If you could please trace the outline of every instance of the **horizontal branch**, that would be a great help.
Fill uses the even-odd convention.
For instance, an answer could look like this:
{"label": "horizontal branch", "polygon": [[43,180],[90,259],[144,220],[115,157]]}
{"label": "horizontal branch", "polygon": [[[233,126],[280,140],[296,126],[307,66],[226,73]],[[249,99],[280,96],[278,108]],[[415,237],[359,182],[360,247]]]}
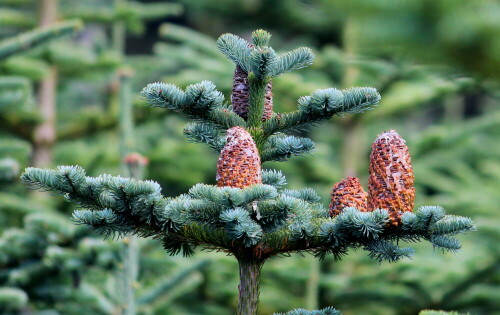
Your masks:
{"label": "horizontal branch", "polygon": [[141,95],[149,102],[151,106],[166,108],[174,111],[183,113],[189,118],[197,120],[201,122],[208,122],[223,129],[228,129],[234,126],[245,126],[246,124],[244,120],[236,114],[228,107],[223,106],[224,98],[221,92],[217,91],[214,84],[208,81],[204,81],[188,86],[184,91],[180,89],[175,85],[162,83],[153,83],[148,85],[142,90]]}
{"label": "horizontal branch", "polygon": [[261,158],[262,162],[269,161],[285,161],[293,156],[298,156],[302,155],[307,154],[314,150],[314,143],[308,138],[304,138],[292,136],[281,136],[273,136],[269,137],[265,146],[261,154]]}
{"label": "horizontal branch", "polygon": [[17,53],[32,49],[38,46],[67,35],[72,34],[81,29],[83,25],[79,20],[74,20],[76,21],[62,22],[46,27],[33,30],[12,38],[10,38],[0,42],[0,60],[5,59]]}
{"label": "horizontal branch", "polygon": [[[78,223],[90,225],[106,236],[131,232],[139,235],[162,237],[165,249],[171,254],[182,252],[186,255],[191,254],[196,246],[224,249],[233,253],[247,251],[261,257],[305,251],[311,252],[321,259],[330,253],[338,260],[351,248],[361,248],[369,252],[369,256],[378,261],[386,260],[392,262],[412,255],[413,248],[400,248],[397,244],[398,240],[409,241],[427,240],[441,250],[456,251],[461,245],[453,236],[457,234],[475,230],[472,220],[464,217],[447,215],[441,207],[422,207],[413,212],[405,212],[401,219],[402,225],[396,229],[388,224],[389,216],[387,211],[378,209],[372,212],[363,212],[353,208],[345,208],[338,216],[330,217],[328,211],[319,202],[319,196],[311,189],[277,191],[275,186],[259,184],[242,189],[199,184],[192,187],[188,193],[175,198],[164,198],[157,183],[104,175],[95,178],[86,176],[83,168],[71,166],[61,166],[54,170],[28,168],[21,177],[23,182],[33,187],[63,194],[67,200],[83,206],[88,210],[74,212],[74,220]],[[279,173],[267,171],[265,177],[268,182],[283,182]]]}
{"label": "horizontal branch", "polygon": [[24,183],[33,188],[62,194],[69,201],[84,207],[91,211],[75,212],[74,218],[77,222],[97,226],[106,226],[119,232],[119,227],[137,229],[133,232],[143,234],[152,233],[161,231],[153,215],[165,207],[166,200],[161,194],[161,187],[154,181],[143,181],[116,176],[104,175],[97,177],[87,177],[84,170],[77,166],[60,166],[55,170],[32,168],[27,168],[20,178]]}
{"label": "horizontal branch", "polygon": [[299,129],[321,122],[330,118],[334,115],[357,113],[372,109],[380,100],[380,96],[376,89],[372,88],[365,87],[361,88],[352,88],[344,90],[338,90],[333,88],[315,91],[312,95],[299,98],[299,109],[289,113],[277,114],[263,124],[264,136],[268,137],[278,132],[283,132],[288,130]]}

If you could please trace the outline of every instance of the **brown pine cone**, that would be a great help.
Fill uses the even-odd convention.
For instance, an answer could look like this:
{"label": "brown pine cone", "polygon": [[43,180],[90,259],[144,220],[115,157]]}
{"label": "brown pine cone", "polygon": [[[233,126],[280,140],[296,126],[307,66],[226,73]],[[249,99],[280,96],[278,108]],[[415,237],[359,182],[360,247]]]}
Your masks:
{"label": "brown pine cone", "polygon": [[[248,113],[248,106],[250,89],[248,81],[248,75],[241,67],[237,65],[234,74],[233,81],[233,85],[231,97],[231,101],[234,112],[246,120]],[[272,83],[270,80],[266,87],[266,93],[265,98],[264,111],[262,119],[264,121],[272,117],[273,111],[273,106]]]}
{"label": "brown pine cone", "polygon": [[379,208],[388,210],[390,221],[389,225],[396,226],[400,225],[401,217],[404,212],[413,211],[415,194],[413,169],[411,163],[411,157],[404,140],[394,129],[380,134],[372,145],[372,151],[370,155],[368,205],[368,211],[372,211]]}
{"label": "brown pine cone", "polygon": [[256,146],[251,135],[242,127],[237,126],[227,130],[228,137],[226,144],[222,150],[217,165],[217,186],[221,187],[226,186],[238,188],[244,188],[256,184],[262,183],[261,174],[261,160]]}
{"label": "brown pine cone", "polygon": [[367,193],[363,189],[358,179],[354,177],[349,177],[342,180],[334,185],[331,192],[331,202],[329,207],[329,211],[330,217],[338,215],[342,212],[345,207],[354,207],[361,211],[366,212],[367,210]]}

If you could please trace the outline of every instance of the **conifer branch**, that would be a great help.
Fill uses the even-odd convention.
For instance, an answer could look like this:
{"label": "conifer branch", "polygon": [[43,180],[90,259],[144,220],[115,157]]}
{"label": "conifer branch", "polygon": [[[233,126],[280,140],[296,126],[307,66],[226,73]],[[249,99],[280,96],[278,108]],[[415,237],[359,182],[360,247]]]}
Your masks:
{"label": "conifer branch", "polygon": [[271,34],[264,30],[260,29],[253,32],[252,33],[252,41],[254,46],[257,47],[261,47],[268,46],[271,36]]}
{"label": "conifer branch", "polygon": [[248,69],[255,77],[259,81],[263,81],[266,77],[270,77],[271,72],[275,65],[277,56],[273,49],[269,47],[256,47],[251,53],[248,59]]}
{"label": "conifer branch", "polygon": [[75,21],[63,22],[51,25],[51,26],[33,30],[12,38],[0,42],[0,61],[13,55],[33,48],[64,36],[74,33],[82,28],[82,23],[77,20]]}
{"label": "conifer branch", "polygon": [[313,310],[311,311],[303,309],[297,309],[284,313],[275,313],[272,315],[342,315],[342,312],[339,311],[332,307],[326,307],[326,308],[319,310]]}
{"label": "conifer branch", "polygon": [[55,170],[47,170],[28,167],[21,177],[22,182],[32,187],[61,194],[69,201],[78,204],[93,212],[75,212],[74,218],[77,222],[95,226],[107,235],[112,235],[109,233],[112,229],[120,234],[134,226],[136,233],[141,234],[155,233],[159,231],[154,215],[165,206],[166,200],[160,193],[161,189],[157,183],[150,181],[142,181],[107,175],[96,177],[87,177],[83,169],[76,166],[60,166]]}
{"label": "conifer branch", "polygon": [[[95,178],[85,176],[83,168],[63,166],[53,170],[28,168],[22,176],[22,181],[33,187],[63,194],[68,200],[84,206],[87,210],[75,212],[73,218],[78,223],[92,226],[105,236],[122,235],[130,231],[142,235],[166,235],[165,248],[174,254],[181,250],[188,254],[195,246],[206,246],[231,250],[238,244],[246,248],[254,247],[266,255],[290,252],[310,251],[321,257],[327,253],[340,254],[349,248],[365,248],[375,260],[395,261],[411,255],[411,250],[397,247],[393,242],[399,240],[429,240],[434,246],[451,251],[459,250],[460,244],[451,236],[476,229],[469,218],[446,215],[441,207],[423,207],[412,213],[405,213],[402,219],[402,227],[396,231],[387,227],[388,211],[361,212],[354,208],[346,208],[337,217],[329,218],[329,212],[318,203],[319,196],[311,189],[278,191],[275,187],[267,185],[254,185],[243,189],[197,184],[187,194],[173,199],[166,199],[161,196],[158,184],[148,181],[139,181],[106,175]],[[269,182],[282,183],[284,179],[278,172],[266,171],[264,177]]]}
{"label": "conifer branch", "polygon": [[300,47],[289,52],[282,54],[278,55],[274,62],[270,76],[276,77],[284,73],[304,68],[312,64],[314,60],[314,55],[310,49],[306,47]]}
{"label": "conifer branch", "polygon": [[[426,240],[439,249],[453,251],[460,250],[460,244],[454,235],[476,230],[472,219],[447,214],[440,206],[422,207],[413,211],[413,199],[402,206],[394,202],[367,204],[368,197],[357,180],[352,178],[337,183],[332,194],[332,202],[337,201],[335,211],[324,207],[317,193],[309,188],[297,190],[281,189],[287,181],[281,172],[272,170],[261,171],[261,161],[283,161],[292,156],[309,153],[315,147],[310,139],[284,135],[284,132],[319,123],[337,114],[358,113],[371,109],[379,102],[380,96],[374,88],[322,89],[299,99],[299,107],[295,112],[272,115],[272,108],[263,116],[266,94],[270,91],[270,78],[309,65],[313,59],[311,51],[303,47],[278,56],[269,45],[270,34],[261,30],[252,33],[252,45],[235,35],[225,34],[216,43],[222,53],[237,65],[235,84],[250,85],[235,90],[245,92],[234,98],[241,101],[235,112],[225,104],[223,95],[208,81],[190,85],[183,90],[171,84],[159,83],[150,84],[143,89],[142,95],[151,105],[179,112],[196,121],[185,128],[184,132],[190,141],[206,143],[215,151],[222,151],[217,164],[217,185],[196,184],[187,193],[174,198],[164,198],[158,183],[104,175],[97,177],[87,177],[83,169],[75,166],[61,166],[54,170],[28,168],[21,177],[23,182],[34,188],[56,192],[85,209],[74,211],[73,219],[76,223],[91,226],[106,237],[131,233],[161,239],[167,253],[174,255],[182,252],[185,256],[192,255],[196,247],[219,250],[232,254],[238,259],[242,276],[239,313],[255,313],[258,299],[258,278],[262,264],[271,256],[307,252],[321,259],[331,254],[338,261],[351,249],[364,249],[373,260],[394,262],[413,254],[413,249],[399,247],[397,242]],[[388,132],[392,137],[379,137],[374,145],[380,154],[370,162],[375,166],[386,165],[404,152],[408,159],[397,163],[410,163],[404,140],[389,142],[396,133]],[[339,314],[332,307],[311,314]],[[409,190],[413,189],[413,173],[409,171],[404,174],[409,181]],[[399,151],[386,158],[388,144]],[[42,267],[34,265],[26,275],[41,272]],[[158,290],[146,296],[146,301],[152,301],[157,295]],[[393,188],[380,185],[386,191],[397,193]],[[35,219],[33,231],[41,226]],[[297,309],[288,315],[306,312]],[[168,284],[159,287],[160,291],[168,288]],[[73,231],[59,231],[69,234]],[[368,191],[373,194],[373,186]]]}
{"label": "conifer branch", "polygon": [[239,66],[248,73],[249,72],[249,68],[247,64],[249,58],[252,51],[249,46],[251,45],[245,40],[235,35],[231,34],[223,34],[218,38],[217,42],[217,46],[220,52],[222,53],[229,59]]}
{"label": "conifer branch", "polygon": [[189,266],[182,269],[176,273],[171,277],[163,281],[140,296],[138,300],[138,304],[144,305],[148,305],[154,302],[162,296],[172,291],[182,282],[191,275],[204,269],[207,268],[211,261],[206,259],[203,259]]}
{"label": "conifer branch", "polygon": [[112,211],[108,209],[98,211],[84,210],[78,210],[74,211],[73,216],[73,221],[77,224],[87,225],[92,227],[99,234],[106,238],[118,236],[119,237],[123,237],[129,233],[133,232],[134,227],[126,223],[128,222],[123,222],[122,218]]}
{"label": "conifer branch", "polygon": [[282,186],[286,185],[286,180],[285,176],[280,172],[282,171],[272,170],[263,170],[262,173],[262,182],[265,184],[273,186],[277,188],[281,188]]}
{"label": "conifer branch", "polygon": [[219,128],[207,123],[190,123],[185,127],[183,131],[187,138],[192,142],[200,143],[204,143],[209,145],[211,149],[218,153],[221,151],[225,144],[225,137],[221,136]]}
{"label": "conifer branch", "polygon": [[180,89],[174,85],[162,83],[153,83],[148,85],[142,90],[141,95],[154,107],[160,107],[183,113],[189,118],[195,119],[204,122],[211,122],[214,126],[218,126],[222,129],[227,129],[234,126],[245,126],[245,121],[227,108],[223,106],[224,98],[221,92],[217,91],[214,84],[208,81],[202,82],[188,86],[185,91]]}
{"label": "conifer branch", "polygon": [[277,135],[275,136],[271,136],[267,141],[263,151],[261,155],[262,162],[269,161],[285,161],[293,156],[298,156],[310,153],[312,151],[315,149],[314,144],[309,138],[304,138],[292,136]]}
{"label": "conifer branch", "polygon": [[264,135],[269,136],[279,132],[307,127],[309,125],[313,125],[328,119],[337,114],[357,113],[372,109],[380,100],[380,96],[374,88],[366,88],[353,88],[340,91],[332,88],[322,90],[318,90],[309,96],[306,96],[299,99],[299,109],[293,112],[276,115],[263,124]]}
{"label": "conifer branch", "polygon": [[17,109],[28,101],[31,96],[32,92],[31,84],[29,80],[25,78],[21,77],[0,77],[0,113],[10,109],[15,105]]}

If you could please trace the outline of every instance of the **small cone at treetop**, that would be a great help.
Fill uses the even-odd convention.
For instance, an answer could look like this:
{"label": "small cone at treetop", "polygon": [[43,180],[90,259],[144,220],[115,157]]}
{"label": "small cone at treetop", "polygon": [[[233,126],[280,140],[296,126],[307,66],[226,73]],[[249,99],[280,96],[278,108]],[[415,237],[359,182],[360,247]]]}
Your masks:
{"label": "small cone at treetop", "polygon": [[329,211],[330,217],[332,217],[340,214],[344,208],[349,207],[355,207],[360,211],[367,212],[367,194],[364,190],[360,183],[358,178],[353,177],[349,177],[342,180],[334,185],[331,192],[331,202],[329,207]]}
{"label": "small cone at treetop", "polygon": [[262,183],[261,174],[261,162],[257,147],[254,142],[252,136],[243,128],[238,126],[228,129],[227,134],[228,135],[226,144],[222,150],[217,165],[217,186],[221,187],[225,186],[239,188],[244,188],[256,184]]}
{"label": "small cone at treetop", "polygon": [[[233,111],[241,117],[247,120],[249,101],[250,89],[248,81],[248,75],[241,67],[237,65],[234,73],[231,100]],[[273,106],[272,83],[270,79],[266,87],[266,89],[264,108],[262,119],[264,121],[272,117],[273,111]]]}
{"label": "small cone at treetop", "polygon": [[372,211],[376,209],[386,209],[389,213],[390,221],[390,225],[395,226],[399,226],[403,212],[413,212],[415,194],[413,168],[412,168],[410,155],[404,139],[394,130],[390,130],[379,135],[372,145],[372,150],[370,158],[369,174],[368,211]]}

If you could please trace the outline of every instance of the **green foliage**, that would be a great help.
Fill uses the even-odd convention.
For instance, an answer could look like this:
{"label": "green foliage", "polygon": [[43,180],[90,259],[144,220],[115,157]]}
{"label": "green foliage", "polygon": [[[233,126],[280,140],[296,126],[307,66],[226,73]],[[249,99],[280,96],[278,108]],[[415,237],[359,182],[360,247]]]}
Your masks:
{"label": "green foliage", "polygon": [[61,216],[36,213],[25,216],[23,229],[13,228],[7,229],[0,238],[0,286],[12,287],[0,290],[0,310],[20,311],[28,302],[28,295],[30,303],[37,302],[42,307],[50,307],[51,301],[63,298],[69,298],[77,288],[82,276],[89,268],[98,266],[106,271],[115,268],[118,254],[116,250],[100,241],[93,240],[86,235],[82,229],[77,228]]}
{"label": "green foliage", "polygon": [[[113,1],[65,1],[59,3],[58,18],[79,17],[90,23],[78,37],[74,37],[64,42],[34,49],[42,45],[36,37],[28,38],[23,35],[18,38],[9,35],[20,33],[20,28],[33,27],[37,24],[36,9],[42,1],[1,1],[1,37],[7,35],[8,39],[1,44],[15,43],[14,39],[34,39],[34,43],[25,40],[23,48],[31,52],[20,51],[0,63],[0,73],[9,75],[0,77],[0,143],[0,162],[7,172],[9,179],[8,185],[1,181],[0,222],[2,236],[11,233],[3,227],[22,227],[21,234],[34,226],[21,224],[28,213],[38,212],[46,215],[58,226],[72,226],[70,222],[53,219],[49,214],[68,211],[68,207],[55,203],[48,205],[45,199],[38,194],[29,194],[16,183],[15,176],[16,169],[28,164],[33,138],[33,128],[42,121],[36,108],[31,86],[39,87],[34,83],[44,77],[52,66],[57,65],[60,81],[57,90],[59,101],[57,105],[58,115],[56,159],[66,159],[64,139],[71,139],[80,145],[67,150],[69,156],[86,165],[91,171],[116,164],[107,152],[93,156],[88,149],[81,146],[94,133],[110,130],[117,125],[115,69],[125,61],[109,47],[108,30],[114,22],[124,22],[128,28],[138,31],[145,26],[144,21],[179,13],[180,6],[176,4],[148,4],[128,2],[127,7],[113,8]],[[81,266],[74,279],[67,274],[75,267],[60,261],[61,276],[40,269],[29,285],[37,292],[47,294],[41,297],[32,294],[22,311],[38,312],[58,312],[66,314],[86,314],[91,313],[108,314],[117,313],[114,297],[102,283],[109,276],[102,272],[96,261],[88,259],[89,266]],[[69,235],[65,249],[71,254],[74,249],[79,253],[87,251],[78,245],[78,240],[84,237],[87,243],[96,242],[88,234],[88,230],[77,229],[78,233]],[[165,292],[170,292],[169,299],[176,298],[177,289],[161,291],[155,302],[160,306],[146,305],[147,310],[155,313],[156,307],[165,307]],[[18,272],[15,268],[5,268],[1,265],[0,287],[4,285],[3,279]],[[121,258],[112,256],[115,246],[102,246],[101,251],[117,263]],[[29,258],[35,269],[44,264],[48,256]],[[4,15],[19,11],[19,22],[4,20]],[[200,275],[194,270],[185,278],[193,285],[193,272],[195,275],[195,286],[199,284]],[[54,34],[46,42],[60,38],[64,34]],[[8,13],[3,5],[17,7]],[[51,230],[45,229],[49,237],[57,237]],[[57,24],[46,29],[55,30],[62,24]],[[110,19],[97,21],[103,16]],[[89,258],[96,254],[88,252]],[[185,280],[181,285],[186,290]],[[36,247],[28,249],[37,252]],[[166,259],[158,259],[164,264]],[[75,254],[73,262],[78,260]]]}
{"label": "green foliage", "polygon": [[0,77],[0,111],[3,112],[7,110],[12,106],[27,103],[31,95],[31,86],[29,81],[21,77]]}
{"label": "green foliage", "polygon": [[276,54],[272,48],[268,47],[269,40],[271,35],[265,31],[261,30],[257,30],[252,34],[253,42],[253,47],[245,40],[233,34],[225,34],[220,37],[217,42],[217,46],[222,53],[229,59],[248,73],[253,73],[258,80],[262,80],[267,77],[276,77],[284,73],[303,68],[311,65],[314,59],[314,55],[310,49],[305,47],[298,48],[292,51],[279,55]]}
{"label": "green foliage", "polygon": [[150,84],[142,90],[141,94],[152,106],[165,108],[184,113],[187,117],[209,123],[217,127],[227,129],[231,127],[245,124],[243,119],[223,106],[224,97],[219,91],[215,90],[215,85],[207,80],[200,83],[191,85],[184,91],[171,84],[159,83]]}
{"label": "green foliage", "polygon": [[77,20],[75,21],[62,22],[46,28],[34,30],[18,36],[18,37],[8,39],[0,42],[0,61],[15,54],[35,47],[66,35],[75,33],[77,31],[82,28],[82,23]]}
{"label": "green foliage", "polygon": [[190,123],[185,127],[183,131],[189,141],[194,142],[201,143],[205,143],[209,145],[215,152],[220,152],[225,144],[225,139],[221,136],[221,132],[218,128],[211,124],[203,123]]}
{"label": "green foliage", "polygon": [[380,96],[376,90],[372,88],[353,88],[341,91],[336,89],[330,88],[331,89],[318,90],[311,95],[303,97],[299,99],[299,109],[293,112],[275,116],[264,123],[263,130],[266,135],[290,130],[303,128],[323,121],[330,118],[335,114],[358,113],[371,109],[380,101]]}
{"label": "green foliage", "polygon": [[11,181],[18,175],[19,171],[19,164],[16,159],[10,158],[4,158],[0,159],[0,182],[7,182]]}
{"label": "green foliage", "polygon": [[[169,252],[176,253],[182,249],[187,256],[197,245],[219,248],[233,248],[239,244],[246,248],[258,245],[272,253],[294,251],[309,251],[322,258],[331,253],[338,258],[350,248],[362,248],[368,251],[371,257],[379,261],[396,261],[403,257],[410,257],[413,250],[396,246],[393,241],[416,241],[420,239],[428,240],[435,246],[444,250],[454,251],[460,248],[458,241],[450,236],[476,229],[470,218],[445,215],[441,207],[423,207],[413,213],[405,213],[401,230],[394,231],[386,227],[388,216],[387,211],[360,212],[354,208],[345,209],[337,218],[328,218],[328,211],[318,204],[319,197],[310,189],[296,191],[284,190],[279,194],[273,186],[252,186],[242,190],[234,188],[196,184],[187,194],[171,199],[164,198],[160,193],[159,185],[150,181],[141,181],[106,175],[88,178],[80,167],[61,166],[56,170],[45,170],[28,168],[22,176],[23,182],[35,188],[56,192],[64,195],[66,199],[90,210],[75,212],[74,219],[79,223],[88,224],[107,236],[116,234],[133,233],[145,236],[155,235],[159,237],[166,234],[169,241],[163,244]],[[262,204],[261,212],[258,204]]]}
{"label": "green foliage", "polygon": [[[74,212],[74,218],[78,223],[90,225],[106,236],[121,235],[128,232],[161,239],[168,254],[192,255],[196,247],[229,251],[239,259],[253,255],[263,260],[274,255],[295,252],[310,252],[321,258],[331,257],[341,259],[349,248],[360,248],[369,252],[369,257],[379,261],[396,261],[413,253],[412,249],[399,247],[397,242],[427,240],[440,249],[455,251],[461,246],[452,236],[476,228],[470,219],[445,215],[440,207],[424,207],[404,217],[402,226],[396,229],[387,228],[388,213],[382,209],[367,214],[354,209],[345,209],[339,217],[329,218],[328,211],[320,204],[318,195],[312,189],[296,190],[279,190],[286,180],[279,172],[267,171],[263,173],[263,185],[255,185],[242,190],[201,184],[194,186],[188,193],[175,198],[165,198],[160,192],[159,185],[153,182],[132,180],[107,175],[88,177],[80,167],[60,167],[56,170],[27,169],[21,178],[24,182],[35,187],[63,194],[68,199],[86,209]],[[206,143],[214,150],[219,151],[224,143],[224,130],[234,126],[246,127],[257,143],[263,160],[285,160],[291,156],[311,152],[313,142],[307,138],[288,136],[284,133],[326,120],[336,114],[364,112],[379,102],[380,96],[375,88],[321,89],[300,99],[298,109],[290,113],[276,114],[266,122],[261,122],[263,88],[270,77],[308,65],[313,60],[308,49],[297,49],[279,56],[268,44],[270,36],[261,30],[253,34],[253,46],[239,37],[226,34],[218,40],[218,47],[227,57],[248,72],[251,89],[249,121],[245,121],[224,104],[222,93],[216,90],[213,83],[206,81],[190,85],[183,90],[172,84],[156,83],[148,85],[141,94],[150,104],[182,113],[198,122],[187,126],[185,132],[190,141]]]}
{"label": "green foliage", "polygon": [[424,310],[420,312],[419,315],[460,315],[460,313],[456,312],[437,311],[432,310]]}
{"label": "green foliage", "polygon": [[[467,6],[457,7],[450,3],[433,5],[433,15],[427,14],[428,7],[411,3],[389,7],[356,2],[349,6],[321,1],[276,1],[272,6],[262,5],[262,1],[244,2],[225,0],[221,1],[187,1],[186,21],[207,33],[220,34],[218,28],[246,31],[252,24],[269,27],[283,34],[283,38],[272,38],[285,49],[297,41],[314,43],[317,54],[315,65],[308,69],[273,80],[274,94],[278,110],[292,110],[298,97],[329,86],[344,87],[343,75],[353,65],[359,69],[356,84],[376,87],[385,97],[379,109],[356,118],[367,122],[369,137],[387,127],[403,124],[411,136],[408,140],[417,176],[417,191],[433,204],[441,204],[456,213],[477,216],[479,212],[491,225],[496,219],[491,211],[497,205],[494,131],[490,128],[491,137],[470,128],[467,138],[444,125],[432,129],[424,136],[422,129],[439,117],[444,95],[465,95],[470,103],[479,87],[440,75],[431,75],[437,68],[416,68],[393,58],[394,45],[385,43],[376,36],[377,45],[370,44],[372,32],[389,31],[387,38],[399,45],[402,37],[390,35],[415,32],[406,37],[413,42],[405,52],[410,53],[441,47],[449,47],[441,59],[455,65],[463,64],[478,74],[477,64],[493,73],[495,68],[491,58],[496,46],[483,37],[492,31],[484,14],[477,14],[472,23],[466,15],[476,11]],[[117,125],[111,103],[107,101],[109,79],[97,79],[97,74],[86,70],[86,79],[71,84],[66,76],[60,86],[62,103],[61,121],[68,121],[60,129],[57,163],[84,165],[91,175],[103,172],[117,174],[116,159],[109,143],[115,140],[112,136],[84,139],[73,145],[62,141],[92,134],[97,130],[108,130]],[[156,58],[126,58],[137,66],[136,85],[161,79],[185,87],[200,77],[210,79],[223,92],[229,92],[232,69],[222,55],[218,58],[213,39],[187,28],[170,24],[163,27],[161,36],[170,42],[155,45]],[[366,288],[372,283],[378,284],[374,290],[387,305],[381,307],[383,314],[389,314],[390,309],[401,309],[391,291],[404,292],[414,302],[425,303],[426,291],[441,303],[440,294],[474,271],[472,267],[455,270],[452,276],[438,283],[433,275],[424,290],[410,289],[419,285],[411,276],[427,275],[443,262],[436,260],[389,266],[393,273],[373,269],[372,264],[359,259],[336,265],[334,272],[322,274],[321,292],[351,291],[353,287]],[[137,109],[138,120],[152,119],[139,135],[141,149],[150,154],[150,175],[169,189],[164,194],[173,195],[184,191],[195,182],[208,182],[214,172],[201,162],[210,158],[207,151],[183,145],[175,133],[181,129],[178,119],[170,118],[161,123],[164,113],[150,111],[149,116]],[[319,133],[292,135],[328,142],[328,146],[318,145],[313,164],[300,157],[282,166],[293,188],[308,183],[326,197],[330,183],[342,176],[338,163],[340,150],[330,151],[328,147],[339,148],[342,130],[326,125]],[[265,295],[269,305],[297,304],[301,302],[308,264],[300,260],[287,262],[288,275],[276,268],[269,274]],[[124,22],[130,30],[138,30],[134,25],[138,15],[131,7],[114,11],[109,8],[110,1],[92,1],[89,11],[87,1],[64,1],[64,15],[73,14],[95,22],[104,13],[109,13],[97,28],[108,27],[111,20]],[[383,56],[384,60],[367,56],[351,56],[329,45],[339,42],[339,31],[359,15],[369,27],[362,32],[361,49],[374,50],[380,47],[391,50]],[[12,57],[0,66],[2,72],[21,74],[39,79],[48,66],[47,62],[26,54],[22,58]],[[224,141],[224,128],[196,122],[193,141],[207,143],[214,150],[219,151]],[[61,61],[80,74],[85,69],[94,69],[94,63],[80,62],[81,52],[94,49],[64,45],[69,56],[79,50],[78,58],[68,58],[64,54],[52,53],[51,59]],[[227,307],[232,283],[227,284],[228,274],[222,279],[204,302],[213,301]],[[489,301],[494,294],[487,294],[487,287],[494,288],[494,280],[482,289],[474,286],[465,293],[467,301]],[[34,12],[10,15],[17,25],[35,26]],[[481,251],[471,254],[471,248],[480,243],[495,244],[485,236],[480,242],[467,244],[466,257],[473,256],[486,260],[489,254]],[[7,128],[20,115],[11,110],[8,116],[1,114],[0,124]],[[273,185],[285,178],[264,172],[264,183]],[[464,263],[468,266],[479,265],[472,259],[448,261],[448,265]],[[368,304],[370,294],[361,295],[351,304]],[[93,35],[91,41],[97,43],[96,52],[103,47],[98,33]],[[406,19],[412,27],[393,27],[395,19],[399,22]],[[200,296],[191,294],[180,303],[187,305]],[[113,54],[93,54],[84,58],[111,58]],[[18,7],[23,3],[33,6],[34,1],[7,1],[1,3],[14,3]],[[391,286],[381,280],[388,278],[404,283]],[[459,29],[452,27],[453,15],[460,17]],[[347,152],[353,159],[367,152]],[[24,115],[27,122],[36,121],[36,115]],[[348,268],[343,269],[345,264],[356,265],[356,273]],[[456,58],[463,47],[474,47],[459,54],[467,58]],[[343,45],[357,36],[350,35],[342,40]],[[268,40],[257,42],[257,46],[268,46]],[[457,129],[467,126],[471,119],[466,119]],[[382,22],[392,24],[390,28],[380,26]],[[435,34],[446,41],[435,42]],[[158,140],[159,131],[168,135]],[[460,309],[453,307],[432,306],[444,309]],[[18,163],[24,168],[24,158],[20,158]],[[326,300],[321,305],[338,304]],[[260,202],[259,211],[263,212],[264,202]],[[198,312],[211,313],[208,307]],[[188,312],[181,306],[174,306],[178,310]],[[342,304],[343,308],[350,309],[352,305]],[[218,23],[205,23],[216,18]],[[465,298],[452,298],[458,303]],[[82,112],[74,113],[81,107],[86,109]],[[10,30],[3,26],[2,33]],[[95,140],[90,146],[85,142]],[[483,308],[490,304],[481,302]],[[433,28],[436,24],[446,27]],[[460,99],[451,102],[458,105]],[[342,274],[350,274],[348,280]]]}
{"label": "green foliage", "polygon": [[128,30],[135,34],[144,32],[146,22],[172,16],[177,16],[182,13],[183,9],[178,3],[145,3],[134,1],[124,2],[117,6],[113,6],[113,2],[103,1],[100,3],[91,4],[80,1],[71,0],[61,4],[61,10],[66,17],[71,18],[79,18],[91,22],[106,23],[123,22]]}
{"label": "green foliage", "polygon": [[287,136],[278,134],[274,136],[270,137],[262,153],[262,161],[284,161],[293,156],[298,156],[303,155],[309,153],[314,150],[314,143],[308,138],[303,138],[292,136]]}
{"label": "green foliage", "polygon": [[[225,34],[220,37],[217,43],[220,51],[238,65],[250,73],[249,78],[251,91],[248,123],[243,120],[222,104],[223,100],[222,96],[211,82],[204,81],[198,84],[188,86],[185,92],[172,84],[156,83],[148,85],[142,92],[142,96],[153,106],[161,107],[184,113],[187,117],[205,122],[201,124],[191,124],[185,129],[185,133],[191,141],[206,143],[214,150],[220,150],[222,143],[218,128],[222,130],[235,126],[247,126],[253,128],[261,124],[262,100],[266,78],[272,72],[278,75],[282,73],[303,67],[312,62],[312,54],[309,50],[301,49],[295,50],[280,57],[276,57],[272,48],[256,45],[254,49],[244,40],[232,34]],[[254,132],[257,144],[262,148],[261,156],[263,161],[273,160],[282,162],[293,155],[299,155],[310,152],[313,148],[313,144],[308,138],[286,137],[282,132],[300,128],[326,120],[336,114],[355,113],[370,109],[379,102],[380,96],[374,88],[354,88],[341,91],[334,89],[318,90],[310,96],[299,99],[299,109],[293,112],[275,115],[263,124],[263,133]],[[284,62],[275,62],[280,59]],[[262,41],[268,43],[268,39]]]}
{"label": "green foliage", "polygon": [[142,305],[147,305],[161,298],[166,293],[174,291],[178,285],[178,284],[182,282],[195,272],[206,269],[210,262],[209,260],[200,260],[174,274],[174,276],[165,280],[145,293],[138,299],[138,303]]}
{"label": "green foliage", "polygon": [[334,308],[332,307],[328,307],[321,310],[315,310],[311,311],[303,309],[297,309],[290,311],[286,313],[275,313],[275,315],[341,315],[342,313]]}
{"label": "green foliage", "polygon": [[222,53],[230,60],[247,72],[251,71],[250,70],[248,65],[248,61],[250,57],[252,50],[249,43],[243,39],[233,34],[223,34],[217,41],[217,46],[220,52]]}
{"label": "green foliage", "polygon": [[282,186],[286,185],[286,179],[283,174],[279,171],[270,169],[272,170],[263,170],[262,175],[262,179],[263,183],[269,185],[273,186],[277,188],[281,188]]}
{"label": "green foliage", "polygon": [[28,297],[26,293],[20,289],[14,288],[4,287],[0,287],[0,311],[5,314],[9,314],[20,311],[26,306],[28,301]]}
{"label": "green foliage", "polygon": [[304,68],[312,64],[314,59],[314,55],[310,49],[306,47],[300,47],[289,52],[282,54],[278,55],[274,63],[274,67],[271,73],[271,76],[275,77],[287,72],[290,72],[299,69]]}

